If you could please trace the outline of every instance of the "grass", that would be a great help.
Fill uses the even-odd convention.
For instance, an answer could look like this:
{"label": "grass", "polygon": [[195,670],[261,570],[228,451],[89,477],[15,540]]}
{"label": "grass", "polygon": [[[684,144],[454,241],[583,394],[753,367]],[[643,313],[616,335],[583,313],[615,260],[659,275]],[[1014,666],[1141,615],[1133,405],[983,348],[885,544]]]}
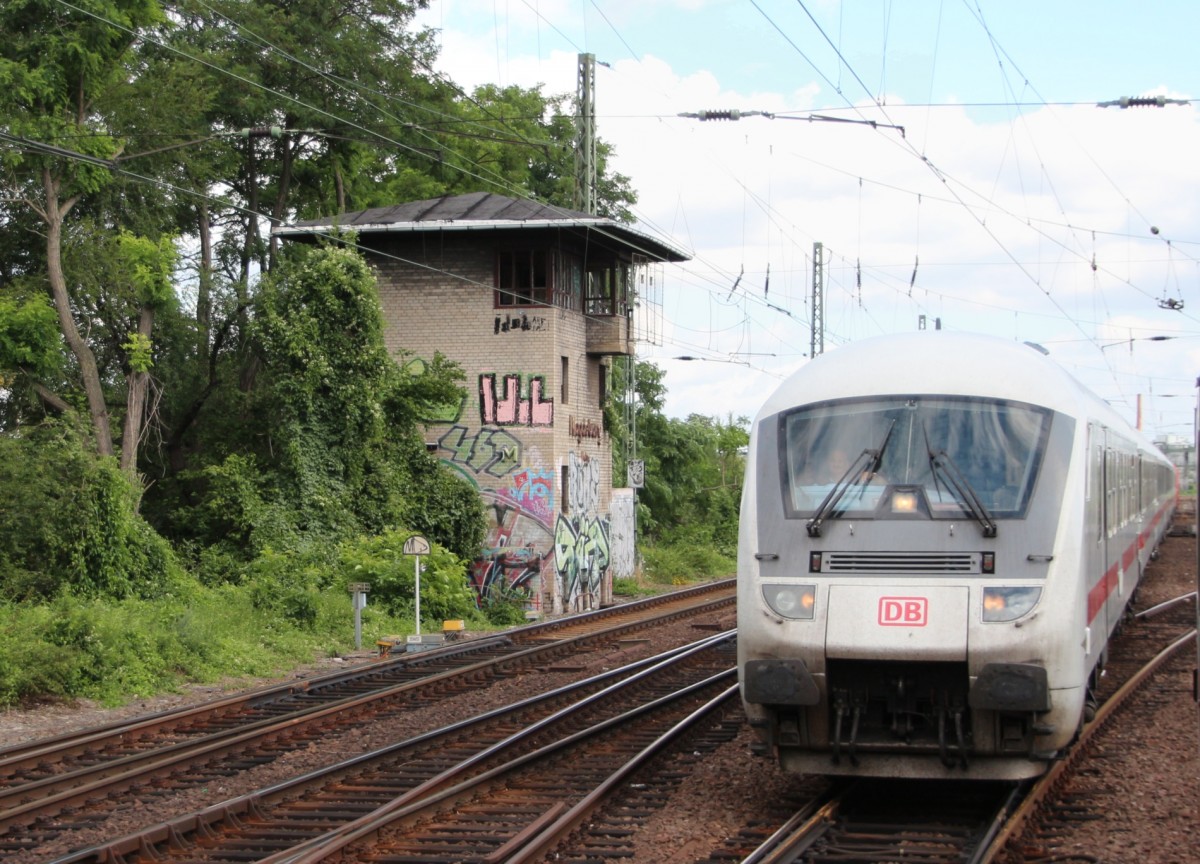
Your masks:
{"label": "grass", "polygon": [[[348,591],[305,588],[295,580],[286,591],[276,586],[268,590],[260,583],[208,586],[190,582],[178,595],[152,599],[102,599],[67,595],[42,603],[0,602],[0,708],[45,698],[87,698],[108,706],[177,690],[185,684],[277,675],[306,662],[350,652],[354,647],[354,618]],[[644,564],[636,577],[614,580],[614,594],[646,597],[678,586],[728,577],[736,571],[735,560],[701,544],[678,542],[643,545]],[[415,632],[412,617],[389,613],[387,603],[373,603],[362,610],[362,644],[370,646],[382,636]],[[491,630],[503,624],[495,614],[480,613],[467,622],[468,630]]]}
{"label": "grass", "polygon": [[[349,594],[327,591],[315,597],[315,615],[300,623],[279,610],[256,606],[250,590],[232,586],[197,589],[191,597],[156,600],[106,600],[65,597],[45,604],[0,603],[0,708],[43,698],[88,698],[108,706],[177,689],[186,683],[209,683],[223,679],[277,675],[301,663],[347,653],[354,649],[354,623]],[[362,643],[369,646],[382,635],[414,632],[413,620],[388,614],[379,606],[362,610]],[[483,629],[487,623],[472,621],[472,628]]]}

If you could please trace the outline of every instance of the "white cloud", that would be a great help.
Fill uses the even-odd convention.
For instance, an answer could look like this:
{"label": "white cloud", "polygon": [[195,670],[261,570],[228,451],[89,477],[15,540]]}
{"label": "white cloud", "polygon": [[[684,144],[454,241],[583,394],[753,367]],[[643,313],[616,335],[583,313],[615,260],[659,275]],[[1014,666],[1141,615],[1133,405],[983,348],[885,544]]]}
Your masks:
{"label": "white cloud", "polygon": [[[636,212],[644,225],[695,251],[694,261],[666,269],[666,345],[645,349],[668,370],[668,410],[674,414],[750,414],[807,350],[812,244],[821,240],[827,251],[825,318],[828,344],[887,331],[916,329],[921,314],[950,328],[1042,342],[1102,395],[1119,402],[1144,391],[1180,391],[1200,368],[1200,299],[1195,292],[1200,221],[1194,191],[1200,184],[1200,120],[1193,105],[1148,109],[1100,109],[1089,105],[1007,108],[909,106],[892,96],[885,111],[867,107],[824,113],[848,120],[875,120],[880,126],[799,119],[827,88],[802,62],[741,93],[700,62],[680,73],[661,52],[644,51],[638,59],[618,59],[596,71],[599,135],[617,148],[612,169],[631,177],[640,197]],[[523,3],[509,4],[497,38],[495,7],[479,5],[473,13],[484,26],[471,35],[448,28],[442,33],[442,67],[463,86],[493,81],[574,93],[577,55],[551,36],[546,22],[568,20],[566,5],[537,3],[540,19]],[[1190,421],[1190,408],[1181,397],[1157,398],[1151,422],[1167,427]],[[724,122],[680,118],[679,113],[730,108],[776,114]],[[1096,344],[1135,335],[1133,364]],[[1158,299],[1179,296],[1188,301],[1182,313],[1159,309]],[[628,5],[604,9],[623,33]],[[538,42],[505,42],[518,29],[542,35]],[[760,59],[742,40],[742,67]],[[684,354],[708,357],[710,362],[667,360]],[[1139,341],[1152,335],[1174,333],[1173,341]],[[938,79],[954,79],[955,69],[942,67]]]}

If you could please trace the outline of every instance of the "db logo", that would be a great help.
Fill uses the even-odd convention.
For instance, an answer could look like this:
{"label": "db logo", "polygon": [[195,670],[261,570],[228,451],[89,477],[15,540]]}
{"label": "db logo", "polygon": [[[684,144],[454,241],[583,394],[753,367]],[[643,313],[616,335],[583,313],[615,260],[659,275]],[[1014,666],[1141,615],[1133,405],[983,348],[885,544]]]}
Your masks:
{"label": "db logo", "polygon": [[883,626],[898,626],[921,627],[926,626],[928,622],[928,599],[921,597],[882,597],[879,602],[878,623]]}

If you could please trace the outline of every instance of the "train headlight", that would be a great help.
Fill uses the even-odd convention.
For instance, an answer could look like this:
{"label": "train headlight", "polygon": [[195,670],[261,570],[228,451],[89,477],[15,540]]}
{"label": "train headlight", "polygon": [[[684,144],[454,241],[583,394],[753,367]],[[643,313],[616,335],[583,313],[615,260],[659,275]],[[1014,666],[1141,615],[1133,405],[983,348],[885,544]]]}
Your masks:
{"label": "train headlight", "polygon": [[762,589],[763,597],[769,607],[781,617],[800,620],[813,619],[815,604],[815,585],[773,584],[763,584]]}
{"label": "train headlight", "polygon": [[1037,605],[1042,589],[1039,587],[986,587],[983,592],[983,602],[982,621],[987,622],[1005,622],[1019,619],[1031,611]]}

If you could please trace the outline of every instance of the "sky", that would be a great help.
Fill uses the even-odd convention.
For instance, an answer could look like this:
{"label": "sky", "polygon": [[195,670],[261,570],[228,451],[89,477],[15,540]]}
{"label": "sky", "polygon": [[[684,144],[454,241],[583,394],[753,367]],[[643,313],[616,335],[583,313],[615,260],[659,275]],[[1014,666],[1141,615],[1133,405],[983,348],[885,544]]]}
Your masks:
{"label": "sky", "polygon": [[[1200,121],[1194,42],[1200,30],[1200,3],[1176,0],[1147,4],[1098,0],[617,0],[432,0],[417,22],[437,30],[438,69],[465,89],[488,83],[575,94],[579,54],[594,54],[597,134],[616,149],[609,169],[627,176],[637,193],[637,226],[687,251],[690,261],[664,266],[644,306],[638,356],[664,368],[669,416],[753,417],[771,392],[806,362],[815,341],[826,350],[874,335],[940,327],[1037,343],[1148,435],[1193,438],[1200,348]],[[824,332],[813,334],[814,250],[820,243]],[[1163,107],[1100,107],[1102,103],[1143,96],[1165,97]],[[680,115],[737,109],[738,120],[705,120]]]}

